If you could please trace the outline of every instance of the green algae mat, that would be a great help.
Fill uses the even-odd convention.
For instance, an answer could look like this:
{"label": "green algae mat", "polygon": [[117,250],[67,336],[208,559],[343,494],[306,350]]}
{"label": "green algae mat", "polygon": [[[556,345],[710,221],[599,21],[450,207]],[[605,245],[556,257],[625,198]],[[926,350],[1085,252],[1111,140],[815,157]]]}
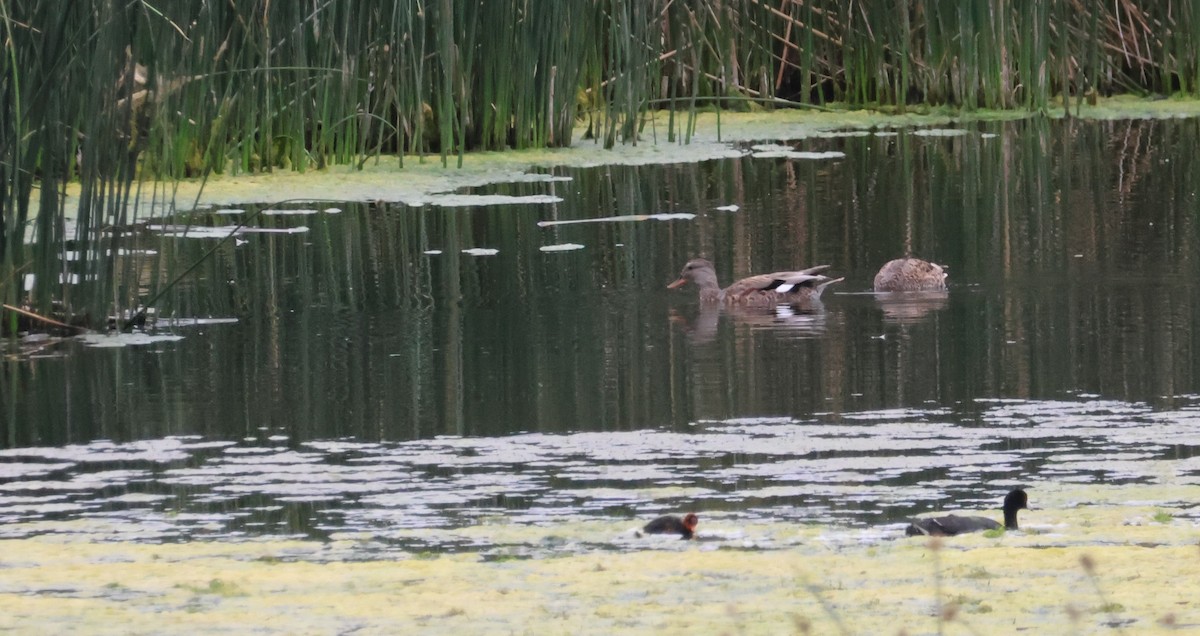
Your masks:
{"label": "green algae mat", "polygon": [[[1200,629],[1194,582],[1200,559],[1200,531],[1193,520],[1165,513],[1161,507],[1127,502],[1197,496],[1195,486],[1076,487],[1041,493],[1049,507],[1026,511],[1025,530],[997,536],[973,535],[940,540],[901,538],[902,530],[869,534],[858,528],[770,525],[738,529],[747,536],[772,531],[791,547],[772,550],[740,549],[736,541],[647,541],[645,549],[580,551],[507,560],[486,560],[472,553],[355,560],[353,541],[313,542],[274,540],[149,545],[88,539],[59,534],[1,542],[0,630],[16,633],[163,634],[224,633],[307,634],[382,634],[415,633],[477,634],[700,633],[757,634],[804,633],[822,634],[1035,633],[1162,633]],[[496,526],[495,532],[583,535],[625,533],[628,522],[597,522],[584,527]]]}

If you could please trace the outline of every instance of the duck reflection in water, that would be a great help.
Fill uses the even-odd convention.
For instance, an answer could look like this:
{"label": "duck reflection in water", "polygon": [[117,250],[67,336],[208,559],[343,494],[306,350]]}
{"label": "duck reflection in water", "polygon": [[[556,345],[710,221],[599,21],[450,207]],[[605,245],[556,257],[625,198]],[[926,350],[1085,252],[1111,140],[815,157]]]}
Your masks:
{"label": "duck reflection in water", "polygon": [[746,326],[752,329],[762,329],[788,332],[801,337],[814,337],[823,334],[826,328],[826,316],[821,301],[810,301],[802,306],[790,305],[781,305],[774,307],[754,308],[702,305],[692,320],[675,309],[670,309],[669,320],[684,331],[691,342],[699,344],[713,341],[717,336],[721,315],[733,324]]}

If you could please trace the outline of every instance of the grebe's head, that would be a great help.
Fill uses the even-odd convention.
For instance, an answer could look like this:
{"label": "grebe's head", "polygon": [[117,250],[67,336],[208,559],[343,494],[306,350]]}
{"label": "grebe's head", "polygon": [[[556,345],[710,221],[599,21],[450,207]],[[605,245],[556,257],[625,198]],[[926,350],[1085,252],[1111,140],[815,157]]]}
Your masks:
{"label": "grebe's head", "polygon": [[693,513],[688,513],[683,519],[683,523],[685,527],[689,530],[694,531],[698,523],[698,516]]}
{"label": "grebe's head", "polygon": [[1004,509],[1009,510],[1028,509],[1028,497],[1026,492],[1022,489],[1018,489],[1011,490],[1006,496],[1004,502]]}

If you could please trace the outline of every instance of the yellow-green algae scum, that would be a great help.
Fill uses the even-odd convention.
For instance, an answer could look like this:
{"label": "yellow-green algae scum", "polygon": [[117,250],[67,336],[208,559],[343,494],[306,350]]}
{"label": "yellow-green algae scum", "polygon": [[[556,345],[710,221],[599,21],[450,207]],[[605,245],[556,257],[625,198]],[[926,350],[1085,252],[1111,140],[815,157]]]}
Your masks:
{"label": "yellow-green algae scum", "polygon": [[[745,550],[740,541],[646,542],[645,550],[594,552],[490,562],[475,554],[415,555],[368,561],[339,560],[337,554],[354,554],[353,545],[302,541],[194,542],[161,546],[87,538],[87,531],[0,542],[0,630],[18,633],[155,634],[230,633],[308,634],[491,633],[502,634],[657,633],[672,634],[777,634],[782,633],[935,634],[941,614],[945,633],[1151,633],[1200,630],[1196,577],[1200,562],[1196,521],[1175,516],[1200,498],[1200,485],[1060,486],[1045,484],[1030,490],[1034,510],[1024,513],[1025,531],[990,537],[980,534],[944,539],[936,549],[928,538],[904,538],[894,525],[883,539],[850,528],[764,524],[738,528],[746,539],[769,536],[784,549]],[[599,521],[547,527],[487,525],[464,530],[470,534],[534,543],[547,534],[594,541],[626,531],[630,522]],[[735,530],[717,518],[706,521],[715,530]]]}
{"label": "yellow-green algae scum", "polygon": [[[667,115],[661,111],[647,121],[639,144],[620,144],[610,151],[577,131],[572,147],[564,148],[466,154],[463,167],[457,169],[457,157],[452,156],[446,169],[437,156],[407,157],[401,170],[395,157],[378,157],[365,162],[362,167],[338,166],[302,172],[281,170],[276,173],[210,177],[206,180],[184,180],[174,183],[145,183],[139,191],[138,203],[143,209],[139,217],[160,216],[172,207],[166,203],[173,199],[180,210],[190,210],[194,204],[216,206],[305,200],[381,202],[421,205],[431,201],[431,195],[463,188],[521,180],[522,175],[535,168],[684,163],[744,156],[730,144],[742,142],[801,139],[836,130],[890,129],[915,126],[959,128],[972,121],[1008,120],[1037,116],[1023,111],[930,112],[893,115],[867,110],[823,112],[799,109],[719,114],[706,112],[697,114],[695,133],[687,144],[679,130],[687,115],[676,116],[676,142],[668,142]],[[1083,119],[1200,117],[1200,100],[1117,97],[1101,100],[1095,107],[1084,104],[1078,116]],[[79,184],[68,186],[67,214],[73,216],[78,205]],[[1046,113],[1054,118],[1064,116],[1061,108]],[[39,201],[30,202],[36,210]]]}

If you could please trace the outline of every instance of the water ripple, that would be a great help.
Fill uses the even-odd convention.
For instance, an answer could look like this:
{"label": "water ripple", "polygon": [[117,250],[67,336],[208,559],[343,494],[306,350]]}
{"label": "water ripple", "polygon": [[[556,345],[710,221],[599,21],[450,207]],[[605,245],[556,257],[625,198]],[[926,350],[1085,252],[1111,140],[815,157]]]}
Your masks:
{"label": "water ripple", "polygon": [[[699,421],[686,432],[655,430],[518,435],[486,438],[443,437],[395,443],[341,439],[290,444],[286,436],[237,443],[184,436],[124,443],[106,440],[59,448],[33,447],[0,451],[0,536],[11,538],[49,533],[84,534],[107,539],[158,541],[205,537],[298,536],[324,538],[357,537],[372,550],[490,550],[503,548],[504,535],[473,533],[478,525],[552,526],[612,518],[643,519],[667,511],[692,510],[744,524],[786,520],[878,528],[952,500],[986,509],[1010,486],[1055,483],[1200,484],[1200,412],[1191,408],[1157,412],[1145,404],[1084,399],[1077,401],[981,400],[954,408],[886,410],[820,415],[806,420],[780,417]],[[762,537],[750,541],[759,546],[776,544]]]}

